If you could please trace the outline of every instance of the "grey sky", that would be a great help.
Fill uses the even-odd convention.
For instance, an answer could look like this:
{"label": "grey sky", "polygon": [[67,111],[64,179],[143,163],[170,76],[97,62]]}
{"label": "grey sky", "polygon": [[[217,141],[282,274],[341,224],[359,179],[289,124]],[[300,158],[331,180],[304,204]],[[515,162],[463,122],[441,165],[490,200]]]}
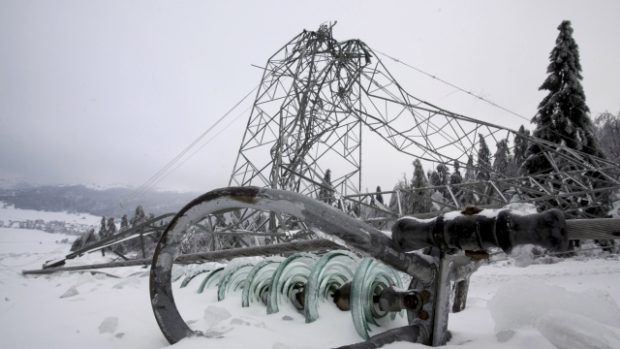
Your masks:
{"label": "grey sky", "polygon": [[[119,185],[141,185],[258,83],[262,72],[250,64],[263,65],[269,56],[303,29],[315,30],[324,21],[338,20],[333,35],[340,40],[360,38],[371,46],[468,89],[530,118],[545,93],[537,90],[544,79],[549,55],[557,35],[556,28],[563,19],[571,19],[580,49],[586,96],[593,116],[603,111],[620,111],[620,48],[619,1],[220,1],[0,1],[0,178],[17,178],[43,183]],[[249,113],[245,112],[236,122],[177,170],[157,184],[160,188],[202,191],[226,185]],[[524,121],[484,104],[384,58],[387,67],[410,93],[451,110],[516,128]],[[380,163],[364,184],[372,189],[377,184],[390,187],[405,171],[411,172],[410,162],[391,158],[403,166],[384,169]],[[376,150],[367,144],[365,156],[373,159]]]}

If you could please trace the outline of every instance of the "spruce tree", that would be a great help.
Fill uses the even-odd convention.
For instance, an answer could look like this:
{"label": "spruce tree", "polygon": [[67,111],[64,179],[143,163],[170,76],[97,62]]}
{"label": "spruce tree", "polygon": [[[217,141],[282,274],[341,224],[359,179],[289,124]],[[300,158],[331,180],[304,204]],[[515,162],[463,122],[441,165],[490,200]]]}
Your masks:
{"label": "spruce tree", "polygon": [[382,195],[381,192],[382,191],[380,186],[377,186],[376,190],[377,194],[375,195],[376,197],[376,201],[383,205],[384,204],[384,200]]}
{"label": "spruce tree", "polygon": [[475,181],[475,170],[473,162],[473,158],[471,155],[468,157],[468,161],[466,165],[466,170],[464,178],[464,182],[466,183]]}
{"label": "spruce tree", "polygon": [[448,167],[444,164],[439,164],[437,167],[437,173],[439,178],[438,179],[439,185],[444,186],[444,187],[439,188],[439,192],[443,195],[445,199],[451,202],[452,200],[445,186],[447,186],[449,182],[449,179],[450,175]]}
{"label": "spruce tree", "polygon": [[[493,179],[497,179],[509,177],[515,177],[512,168],[512,158],[508,147],[508,143],[506,139],[498,141],[496,151],[494,155],[493,168]],[[505,183],[497,182],[496,185],[500,191],[504,192],[508,187]]]}
{"label": "spruce tree", "polygon": [[113,217],[109,217],[107,221],[107,236],[112,236],[112,235],[116,234],[117,229],[116,228],[115,221]]}
{"label": "spruce tree", "polygon": [[[573,30],[570,21],[563,21],[558,28],[559,32],[556,43],[549,56],[550,62],[547,69],[548,76],[539,89],[549,91],[539,104],[537,113],[532,120],[536,125],[533,135],[538,138],[598,157],[604,157],[595,137],[593,125],[590,118],[585,96],[581,83],[582,77],[578,46],[572,36]],[[528,149],[528,157],[525,163],[527,174],[547,173],[554,170],[538,145],[532,144]],[[604,216],[609,209],[610,199],[608,192],[603,191],[593,194],[593,201],[586,204],[586,212],[594,216]],[[608,180],[599,173],[591,172],[584,175],[594,189],[608,186]]]}
{"label": "spruce tree", "polygon": [[480,182],[476,187],[477,192],[482,195],[482,196],[477,199],[478,204],[487,204],[491,203],[490,198],[494,193],[491,186],[490,186],[485,182],[491,179],[491,173],[492,169],[490,157],[490,151],[483,136],[484,135],[479,134],[479,141],[477,165],[476,164],[477,169],[476,180]]}
{"label": "spruce tree", "polygon": [[[416,159],[413,164],[414,164],[414,171],[412,181],[412,189],[414,189],[412,195],[412,213],[423,213],[430,212],[431,208],[431,194],[428,189],[419,189],[430,186],[421,163],[419,159]],[[438,172],[432,172],[436,174]]]}
{"label": "spruce tree", "polygon": [[[405,177],[404,179],[399,181],[394,187],[393,190],[396,192],[391,195],[389,205],[390,210],[394,212],[399,212],[399,200],[400,202],[400,208],[402,214],[406,214],[411,213],[410,209],[411,197],[410,187]],[[395,193],[398,192],[398,194]]]}
{"label": "spruce tree", "polygon": [[526,130],[522,124],[517,133],[514,137],[514,146],[513,167],[516,171],[515,175],[519,175],[523,174],[523,165],[527,157],[528,145],[528,138],[530,134],[529,130]]}
{"label": "spruce tree", "polygon": [[331,178],[331,170],[327,169],[322,180],[322,184],[319,190],[319,200],[320,200],[331,205],[335,200],[335,194],[332,183]]}
{"label": "spruce tree", "polygon": [[[466,167],[465,174],[463,179],[463,183],[471,183],[476,181],[476,173],[472,156],[470,155],[467,162]],[[471,205],[475,204],[476,199],[473,191],[472,185],[469,185],[463,188],[462,201],[463,205]]]}
{"label": "spruce tree", "polygon": [[491,162],[490,161],[490,152],[488,147],[483,136],[484,135],[479,134],[478,160],[477,165],[477,172],[476,179],[480,181],[485,181],[490,179]]}
{"label": "spruce tree", "polygon": [[102,217],[100,223],[100,225],[98,233],[99,239],[101,239],[106,238],[108,234],[107,235],[106,218],[104,217]]}
{"label": "spruce tree", "polygon": [[506,139],[498,141],[496,151],[494,155],[493,168],[493,172],[496,178],[507,177],[511,177],[509,171],[511,159],[510,151],[508,147],[508,143]]}
{"label": "spruce tree", "polygon": [[462,176],[460,172],[460,165],[459,163],[456,159],[453,164],[454,170],[454,171],[450,177],[450,182],[451,188],[458,202],[462,201],[462,195],[463,193],[461,188],[457,186],[455,186],[463,182],[463,180]]}
{"label": "spruce tree", "polygon": [[608,159],[616,163],[620,163],[620,111],[615,115],[609,112],[603,112],[594,119],[596,138],[598,139],[601,149]]}
{"label": "spruce tree", "polygon": [[134,227],[143,223],[147,220],[147,218],[144,210],[142,206],[138,205],[135,210],[134,215],[134,216],[131,220],[131,226]]}
{"label": "spruce tree", "polygon": [[431,186],[440,186],[441,184],[441,178],[439,174],[436,170],[434,170],[428,172],[428,176],[430,183]]}
{"label": "spruce tree", "polygon": [[[573,30],[570,21],[563,21],[558,28],[559,32],[555,45],[550,54],[550,63],[547,68],[548,76],[538,90],[550,91],[539,104],[537,113],[532,120],[536,125],[533,135],[538,138],[573,149],[597,156],[602,156],[594,136],[593,128],[581,83],[582,77],[578,46],[572,36]],[[552,171],[552,167],[540,148],[537,144],[532,144],[528,149],[528,156],[525,165],[528,174],[545,173]]]}
{"label": "spruce tree", "polygon": [[129,223],[128,218],[126,214],[124,214],[121,219],[120,230],[123,231],[129,228]]}

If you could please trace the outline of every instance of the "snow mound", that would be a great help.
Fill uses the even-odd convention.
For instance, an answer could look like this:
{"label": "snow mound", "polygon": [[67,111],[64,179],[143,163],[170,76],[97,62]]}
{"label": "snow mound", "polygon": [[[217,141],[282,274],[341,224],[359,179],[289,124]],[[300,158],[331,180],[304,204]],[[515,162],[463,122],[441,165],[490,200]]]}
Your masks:
{"label": "snow mound", "polygon": [[[605,291],[589,289],[583,292],[571,292],[561,287],[529,282],[513,282],[500,287],[495,295],[488,303],[488,308],[495,323],[495,331],[499,339],[506,337],[516,329],[531,326],[538,328],[541,333],[551,341],[556,340],[561,344],[568,334],[561,334],[567,331],[578,337],[582,331],[572,331],[571,326],[580,327],[583,322],[598,323],[620,329],[620,307]],[[566,317],[570,317],[572,321],[565,321]],[[558,313],[562,313],[564,318],[559,317]],[[613,335],[609,334],[609,338],[615,338]],[[579,339],[586,340],[585,336]]]}
{"label": "snow mound", "polygon": [[545,338],[558,348],[591,349],[607,349],[620,348],[620,329],[610,327],[605,324],[588,317],[565,311],[553,310],[541,316],[536,322],[535,326]]}
{"label": "snow mound", "polygon": [[211,327],[215,325],[224,320],[231,318],[231,313],[226,309],[222,307],[216,306],[208,306],[204,312],[204,319],[207,325]]}
{"label": "snow mound", "polygon": [[107,333],[113,333],[116,331],[119,322],[118,317],[106,317],[99,326],[98,329],[100,334]]}

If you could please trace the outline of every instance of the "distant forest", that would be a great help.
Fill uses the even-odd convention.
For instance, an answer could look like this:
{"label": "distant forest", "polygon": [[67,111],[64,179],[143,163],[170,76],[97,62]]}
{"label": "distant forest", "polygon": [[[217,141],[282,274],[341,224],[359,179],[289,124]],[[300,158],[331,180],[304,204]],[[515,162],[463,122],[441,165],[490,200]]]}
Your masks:
{"label": "distant forest", "polygon": [[0,201],[13,205],[17,208],[47,211],[60,211],[89,213],[96,216],[120,217],[124,214],[131,215],[137,206],[141,205],[147,211],[157,215],[164,213],[177,211],[199,194],[195,193],[185,193],[150,191],[137,195],[134,189],[116,188],[101,190],[93,189],[80,185],[72,185],[70,186],[39,186],[15,189],[0,189]]}

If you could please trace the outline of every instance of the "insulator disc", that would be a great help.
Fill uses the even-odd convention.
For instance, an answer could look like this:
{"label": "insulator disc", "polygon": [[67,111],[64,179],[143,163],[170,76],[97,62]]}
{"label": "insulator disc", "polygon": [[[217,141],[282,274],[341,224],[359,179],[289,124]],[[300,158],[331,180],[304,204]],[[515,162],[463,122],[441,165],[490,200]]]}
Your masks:
{"label": "insulator disc", "polygon": [[376,326],[381,326],[384,322],[392,320],[396,317],[396,312],[390,313],[380,310],[376,301],[382,290],[392,286],[402,289],[402,281],[399,275],[392,269],[379,262],[372,258],[366,257],[361,261],[353,278],[351,289],[351,313],[356,331],[363,339],[368,339],[372,330],[371,325]]}
{"label": "insulator disc", "polygon": [[277,313],[279,310],[278,304],[282,296],[292,302],[297,309],[303,308],[303,302],[299,301],[299,294],[304,288],[313,266],[318,258],[316,255],[305,253],[298,253],[290,256],[281,263],[275,273],[269,291],[269,295],[267,309],[267,314]]}
{"label": "insulator disc", "polygon": [[315,321],[319,316],[318,309],[320,301],[330,298],[332,292],[352,280],[357,266],[359,262],[359,258],[351,252],[343,250],[329,251],[319,259],[312,270],[308,279],[305,289],[305,302],[304,311],[305,321],[308,323]]}
{"label": "insulator disc", "polygon": [[284,258],[278,257],[275,257],[267,259],[260,262],[253,267],[248,274],[246,281],[247,286],[243,289],[242,296],[242,307],[248,307],[252,303],[258,301],[263,302],[266,306],[267,302],[268,292],[272,282],[273,277],[277,269]]}

